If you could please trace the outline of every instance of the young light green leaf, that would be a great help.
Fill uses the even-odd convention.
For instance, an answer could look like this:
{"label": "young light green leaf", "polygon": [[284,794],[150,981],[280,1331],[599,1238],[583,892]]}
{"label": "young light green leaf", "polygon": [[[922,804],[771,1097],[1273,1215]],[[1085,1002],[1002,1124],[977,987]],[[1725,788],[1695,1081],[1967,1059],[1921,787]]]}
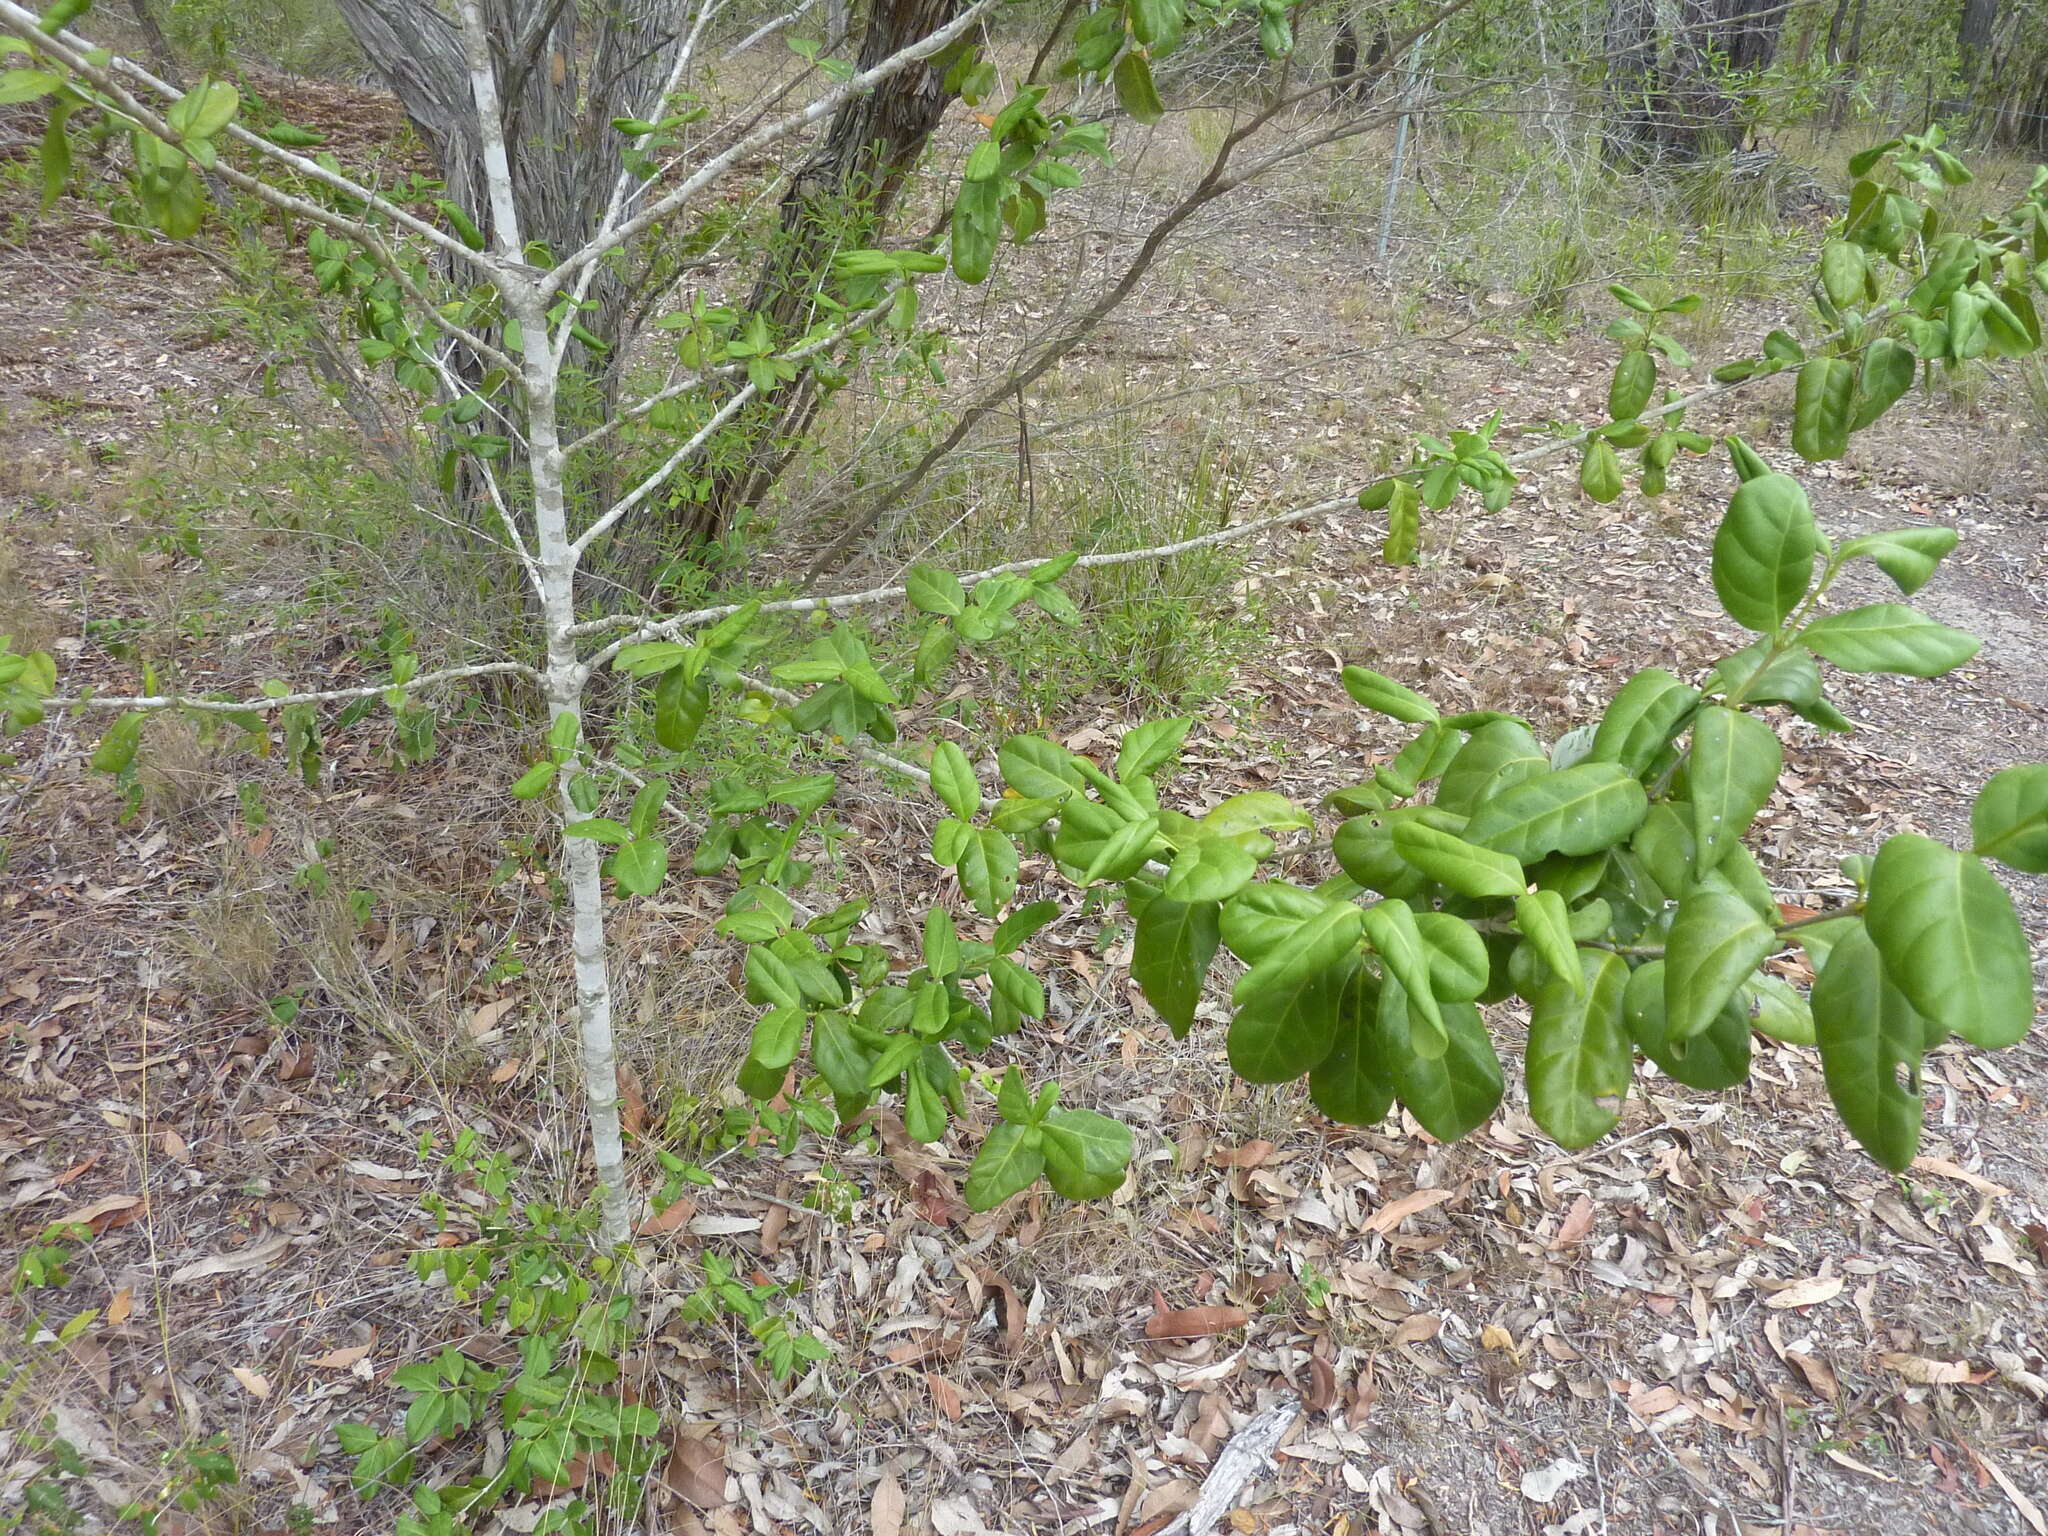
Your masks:
{"label": "young light green leaf", "polygon": [[1930,1027],[1892,982],[1869,935],[1859,923],[1835,944],[1814,985],[1811,1004],[1827,1092],[1852,1136],[1883,1166],[1901,1173],[1911,1164],[1918,1147],[1922,1116],[1918,1069]]}
{"label": "young light green leaf", "polygon": [[1700,693],[1663,668],[1651,667],[1635,673],[1615,696],[1601,718],[1587,760],[1618,763],[1641,778],[1690,717]]}
{"label": "young light green leaf", "polygon": [[1346,691],[1363,707],[1409,724],[1426,724],[1439,719],[1439,712],[1428,699],[1383,675],[1360,666],[1348,665],[1341,670],[1341,681]]}
{"label": "young light green leaf", "polygon": [[981,800],[979,784],[971,764],[962,749],[952,742],[941,740],[933,749],[930,765],[932,789],[955,815],[962,820],[971,820],[980,810]]}
{"label": "young light green leaf", "polygon": [[1203,983],[1220,941],[1219,905],[1212,903],[1185,904],[1160,896],[1147,903],[1138,914],[1130,969],[1149,1003],[1168,1024],[1176,1039],[1185,1037],[1192,1027]]}
{"label": "young light green leaf", "polygon": [[1776,786],[1784,754],[1776,734],[1766,722],[1739,710],[1712,704],[1699,710],[1695,723],[1690,768],[1697,874],[1703,876],[1714,869],[1730,846],[1739,841]]}
{"label": "young light green leaf", "polygon": [[1669,1041],[1684,1042],[1703,1031],[1737,994],[1739,988],[1779,946],[1774,930],[1739,896],[1714,884],[1703,884],[1681,898],[1667,941],[1663,979],[1665,1028]]}
{"label": "young light green leaf", "polygon": [[928,564],[920,563],[912,567],[906,577],[906,590],[910,603],[923,612],[944,617],[956,617],[966,610],[966,594],[963,585],[952,573]]}
{"label": "young light green leaf", "polygon": [[1563,897],[1554,890],[1541,890],[1517,897],[1515,909],[1516,924],[1533,951],[1549,968],[1553,976],[1564,981],[1576,990],[1583,984],[1583,974],[1571,929],[1570,913]]}
{"label": "young light green leaf", "polygon": [[1041,1146],[1046,1177],[1056,1193],[1073,1200],[1099,1199],[1114,1192],[1124,1182],[1134,1149],[1129,1128],[1095,1111],[1083,1109],[1055,1109],[1043,1121]]}
{"label": "young light green leaf", "polygon": [[2034,874],[2048,874],[2048,764],[2023,764],[2001,770],[1987,781],[1976,798],[1972,812],[1972,836],[1976,855],[1996,859],[2012,868]]}
{"label": "young light green leaf", "polygon": [[1765,972],[1755,976],[1745,983],[1738,996],[1738,1004],[1752,1029],[1768,1037],[1788,1044],[1811,1045],[1815,1044],[1815,1029],[1810,1005],[1806,995],[1779,976]]}
{"label": "young light green leaf", "polygon": [[1525,865],[1549,853],[1584,854],[1607,848],[1626,838],[1647,814],[1648,800],[1643,785],[1619,763],[1590,762],[1532,777],[1497,793],[1479,807],[1461,833],[1466,840],[1506,853]]}
{"label": "young light green leaf", "polygon": [[1836,666],[1850,672],[1880,672],[1927,678],[1940,676],[1970,660],[1982,646],[1978,637],[1942,624],[1903,604],[1878,603],[1824,616],[1799,631],[1799,642]]}
{"label": "young light green leaf", "polygon": [[1040,1127],[1002,1122],[991,1131],[972,1164],[963,1191],[968,1206],[975,1211],[991,1210],[1007,1199],[1030,1188],[1045,1170],[1046,1160],[1043,1151],[1043,1133]]}
{"label": "young light green leaf", "polygon": [[1839,459],[1846,451],[1855,406],[1856,374],[1854,367],[1846,358],[1824,357],[1811,359],[1802,366],[1797,377],[1792,436],[1793,449],[1810,462]]}
{"label": "young light green leaf", "polygon": [[1850,539],[1840,549],[1841,558],[1867,557],[1873,560],[1907,596],[1914,594],[1932,577],[1940,561],[1955,548],[1958,537],[1954,529],[1936,525],[1925,525],[1877,532]]}
{"label": "young light green leaf", "polygon": [[1712,583],[1726,613],[1748,629],[1772,633],[1807,593],[1812,580],[1814,556],[1818,549],[1818,532],[1805,492],[1795,479],[1769,472],[1745,481],[1737,490],[1717,530],[1712,553]]}
{"label": "young light green leaf", "polygon": [[1527,888],[1527,878],[1520,864],[1507,854],[1474,844],[1418,821],[1409,820],[1393,823],[1390,835],[1397,855],[1425,876],[1442,884],[1459,894],[1476,899],[1520,896]]}
{"label": "young light green leaf", "polygon": [[1390,481],[1391,491],[1386,506],[1388,521],[1388,532],[1382,546],[1382,558],[1386,564],[1398,566],[1415,564],[1419,551],[1421,496],[1416,486],[1405,480]]}
{"label": "young light green leaf", "polygon": [[1531,998],[1531,1020],[1525,1062],[1532,1116],[1549,1137],[1570,1150],[1586,1146],[1614,1128],[1632,1078],[1633,1054],[1623,1021],[1622,1006],[1629,973],[1625,961],[1611,952],[1586,950],[1580,953],[1581,980],[1579,986],[1553,976]]}
{"label": "young light green leaf", "polygon": [[1595,501],[1604,504],[1612,503],[1621,495],[1623,484],[1618,458],[1613,444],[1604,437],[1588,438],[1585,444],[1580,475],[1581,489]]}
{"label": "young light green leaf", "polygon": [[1187,845],[1175,855],[1161,889],[1166,898],[1183,903],[1219,903],[1232,897],[1248,885],[1257,872],[1257,858],[1232,837],[1206,837]]}
{"label": "young light green leaf", "polygon": [[2011,1044],[2026,1035],[2034,1014],[2030,950],[2008,895],[1980,859],[1913,833],[1891,837],[1879,852],[1872,871],[1864,921],[1891,983],[1933,1024],[1987,1049]]}

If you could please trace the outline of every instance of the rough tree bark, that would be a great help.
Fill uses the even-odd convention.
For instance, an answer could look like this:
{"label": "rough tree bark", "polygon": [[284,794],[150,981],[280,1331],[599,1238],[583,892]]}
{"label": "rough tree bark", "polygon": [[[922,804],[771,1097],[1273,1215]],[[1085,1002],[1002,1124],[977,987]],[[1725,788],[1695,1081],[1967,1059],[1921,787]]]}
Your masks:
{"label": "rough tree bark", "polygon": [[[822,143],[795,171],[781,201],[779,227],[747,302],[747,313],[762,313],[778,338],[802,333],[812,322],[820,278],[835,250],[870,244],[881,231],[909,173],[915,168],[940,121],[947,100],[941,69],[921,63],[896,75],[873,92],[849,100],[837,111]],[[679,511],[686,521],[677,531],[687,537],[718,538],[737,514],[767,493],[792,457],[826,396],[814,376],[806,373],[740,418],[740,435],[752,448],[740,462],[719,469],[707,500]],[[857,63],[864,70],[944,26],[960,13],[962,0],[875,0]]]}
{"label": "rough tree bark", "polygon": [[1723,71],[1767,68],[1774,58],[1787,9],[1781,0],[1682,0],[1663,8],[1653,0],[1612,0],[1607,29],[1609,64],[1609,142],[1612,151],[1637,162],[1660,155],[1692,161],[1736,147],[1737,104],[1722,82]]}

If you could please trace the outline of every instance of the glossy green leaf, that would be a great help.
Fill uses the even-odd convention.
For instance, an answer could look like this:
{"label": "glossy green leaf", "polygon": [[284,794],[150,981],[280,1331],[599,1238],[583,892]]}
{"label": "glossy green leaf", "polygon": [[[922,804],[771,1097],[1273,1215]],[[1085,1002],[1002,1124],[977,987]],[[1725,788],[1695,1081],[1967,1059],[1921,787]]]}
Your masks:
{"label": "glossy green leaf", "polygon": [[1439,1013],[1446,1038],[1443,1050],[1432,1057],[1414,1048],[1412,1011],[1405,991],[1398,982],[1382,980],[1378,1025],[1387,1063],[1399,1100],[1431,1136],[1442,1142],[1455,1142],[1483,1123],[1496,1111],[1504,1094],[1504,1078],[1500,1062],[1476,1007],[1468,1003],[1443,1004]]}
{"label": "glossy green leaf", "polygon": [[1270,829],[1302,829],[1314,826],[1314,817],[1286,797],[1270,791],[1256,791],[1232,795],[1203,815],[1201,821],[1203,826],[1223,835]]}
{"label": "glossy green leaf", "polygon": [[1611,952],[1586,950],[1580,953],[1581,984],[1577,986],[1553,975],[1531,998],[1531,1019],[1525,1064],[1532,1118],[1554,1141],[1570,1150],[1586,1146],[1614,1128],[1632,1078],[1633,1054],[1621,1012],[1629,971],[1622,959]]}
{"label": "glossy green leaf", "polygon": [[1664,979],[1664,1023],[1670,1040],[1680,1043],[1703,1031],[1736,995],[1739,988],[1779,946],[1774,931],[1740,896],[1712,884],[1699,886],[1681,898],[1666,944]]}
{"label": "glossy green leaf", "polygon": [[1882,1165],[1899,1173],[1909,1167],[1918,1149],[1923,1107],[1919,1092],[1919,1069],[1929,1026],[1889,978],[1869,935],[1857,924],[1834,946],[1813,987],[1812,1012],[1828,1095],[1853,1137]]}
{"label": "glossy green leaf", "polygon": [[1651,667],[1635,673],[1615,696],[1601,717],[1587,761],[1620,763],[1634,776],[1642,778],[1690,717],[1700,693],[1663,668]]}
{"label": "glossy green leaf", "polygon": [[1570,914],[1564,898],[1555,891],[1540,890],[1518,897],[1515,909],[1516,923],[1533,952],[1544,961],[1552,975],[1576,989],[1582,984],[1583,974],[1572,932]]}
{"label": "glossy green leaf", "polygon": [[1122,825],[1107,839],[1083,872],[1080,883],[1086,885],[1101,881],[1117,881],[1125,879],[1144,866],[1158,840],[1159,817],[1155,812]]}
{"label": "glossy green leaf", "polygon": [[2002,1047],[2023,1038],[2032,1022],[2034,1011],[2030,949],[2006,891],[1980,859],[1916,834],[1899,834],[1885,842],[1872,868],[1864,922],[1891,982],[1931,1022],[1984,1048]]}
{"label": "glossy green leaf", "polygon": [[964,587],[957,576],[940,568],[921,563],[912,567],[906,577],[907,597],[914,606],[925,613],[954,618],[965,611],[967,598]]}
{"label": "glossy green leaf", "polygon": [[707,715],[710,699],[710,684],[700,675],[692,677],[688,667],[679,664],[661,672],[655,688],[653,726],[656,741],[665,751],[682,752],[694,745]]}
{"label": "glossy green leaf", "polygon": [[1075,764],[1073,754],[1041,737],[1025,735],[1008,738],[999,749],[998,764],[1004,781],[1023,796],[1061,798],[1084,787],[1085,781]]}
{"label": "glossy green leaf", "polygon": [[1394,1096],[1394,1085],[1378,1030],[1379,984],[1368,968],[1355,966],[1338,991],[1334,1042],[1328,1054],[1309,1071],[1309,1097],[1323,1115],[1339,1124],[1373,1126],[1386,1117]]}
{"label": "glossy green leaf", "polygon": [[1155,86],[1149,62],[1143,53],[1128,50],[1117,60],[1113,72],[1113,80],[1119,104],[1129,115],[1142,124],[1151,125],[1158,123],[1164,115],[1164,108]]}
{"label": "glossy green leaf", "polygon": [[1323,896],[1280,881],[1266,881],[1252,885],[1223,907],[1220,925],[1222,939],[1239,959],[1253,966],[1288,941],[1301,925],[1330,902]]}
{"label": "glossy green leaf", "polygon": [[1394,823],[1389,830],[1396,854],[1425,876],[1462,895],[1476,899],[1517,897],[1526,890],[1528,882],[1520,864],[1511,856],[1470,842],[1414,819]]}
{"label": "glossy green leaf", "polygon": [[1422,499],[1416,487],[1406,480],[1391,482],[1392,489],[1387,504],[1388,532],[1382,544],[1382,559],[1389,565],[1409,565],[1415,563],[1419,553],[1420,513]]}
{"label": "glossy green leaf", "polygon": [[1698,875],[1706,875],[1716,867],[1728,847],[1740,840],[1773,791],[1782,767],[1783,751],[1777,735],[1766,722],[1736,709],[1712,704],[1701,709],[1696,716],[1689,770]]}
{"label": "glossy green leaf", "polygon": [[1741,989],[1737,1001],[1752,1030],[1787,1044],[1810,1045],[1815,1044],[1815,1025],[1807,996],[1781,977],[1765,972],[1752,977]]}
{"label": "glossy green leaf", "polygon": [[1990,778],[1977,795],[1972,812],[1972,837],[1976,854],[1995,859],[2012,868],[2034,874],[2048,874],[2048,764],[2023,764],[2001,770]]}
{"label": "glossy green leaf", "polygon": [[1608,396],[1609,416],[1618,421],[1636,418],[1649,403],[1655,390],[1657,377],[1655,362],[1647,351],[1635,350],[1624,353],[1619,359],[1611,380]]}
{"label": "glossy green leaf", "polygon": [[1183,741],[1193,722],[1191,716],[1148,722],[1129,730],[1120,742],[1116,766],[1117,777],[1126,782],[1142,776],[1149,776],[1177,758]]}
{"label": "glossy green leaf", "polygon": [[1493,793],[1549,770],[1547,758],[1527,726],[1516,720],[1495,720],[1480,727],[1464,742],[1443,773],[1434,804],[1444,810],[1468,816]]}
{"label": "glossy green leaf", "polygon": [[951,741],[940,741],[933,749],[930,764],[931,788],[954,814],[962,820],[972,820],[980,810],[981,798],[979,785],[972,766],[963,750]]}
{"label": "glossy green leaf", "polygon": [[1423,943],[1428,965],[1429,990],[1440,1002],[1466,1002],[1475,1000],[1483,994],[1490,978],[1490,961],[1483,937],[1463,919],[1447,912],[1423,911],[1415,914],[1416,930]]}
{"label": "glossy green leaf", "polygon": [[1840,549],[1842,559],[1862,556],[1872,559],[1907,596],[1914,594],[1933,576],[1941,560],[1956,547],[1958,536],[1955,529],[1932,524],[1877,532],[1850,539]]}
{"label": "glossy green leaf", "polygon": [[1717,530],[1712,553],[1712,583],[1726,613],[1748,629],[1773,633],[1806,594],[1813,577],[1813,559],[1819,548],[1818,531],[1803,487],[1786,475],[1770,473],[1747,480],[1738,488]]}
{"label": "glossy green leaf", "polygon": [[1286,981],[1262,987],[1243,1001],[1230,1022],[1226,1042],[1230,1066],[1239,1077],[1254,1083],[1283,1083],[1302,1076],[1326,1057],[1335,1045],[1338,1001],[1352,961],[1343,967],[1289,972]]}
{"label": "glossy green leaf", "polygon": [[1853,672],[1881,672],[1926,678],[1941,676],[1970,660],[1982,646],[1978,637],[1942,624],[1903,604],[1879,603],[1827,615],[1809,624],[1799,632],[1800,643],[1840,668]]}
{"label": "glossy green leaf", "polygon": [[1584,854],[1607,848],[1627,838],[1647,813],[1648,801],[1643,785],[1621,764],[1591,762],[1533,777],[1497,793],[1475,812],[1461,834],[1466,840],[1504,852],[1525,865],[1549,853]]}
{"label": "glossy green leaf", "polygon": [[634,895],[648,896],[658,889],[666,875],[669,855],[666,842],[659,837],[641,836],[619,846],[606,862],[606,867],[621,888]]}
{"label": "glossy green leaf", "polygon": [[1665,960],[1652,960],[1630,975],[1624,999],[1624,1014],[1630,1036],[1641,1051],[1672,1079],[1704,1092],[1717,1092],[1747,1080],[1751,1058],[1750,1028],[1739,998],[1722,1009],[1703,1029],[1684,1039],[1672,1040],[1666,1027]]}
{"label": "glossy green leaf", "polygon": [[1204,981],[1220,940],[1219,906],[1214,903],[1184,904],[1161,896],[1146,904],[1137,917],[1131,970],[1149,1004],[1165,1019],[1176,1038],[1184,1038],[1192,1027]]}
{"label": "glossy green leaf", "polygon": [[1020,860],[1015,846],[1008,835],[994,827],[969,829],[963,840],[956,866],[962,885],[974,907],[982,916],[992,918],[1015,896],[1019,882]]}
{"label": "glossy green leaf", "polygon": [[1413,910],[1405,902],[1390,899],[1365,910],[1362,914],[1365,937],[1379,957],[1386,976],[1404,990],[1411,1015],[1410,1049],[1426,1056],[1440,1055],[1446,1042],[1441,1010],[1434,991],[1430,952],[1424,941]]}
{"label": "glossy green leaf", "polygon": [[1851,430],[1859,430],[1874,423],[1912,387],[1916,370],[1916,359],[1907,347],[1891,337],[1879,337],[1871,342],[1865,352],[1858,378],[1856,406],[1851,419]]}
{"label": "glossy green leaf", "polygon": [[1845,454],[1855,409],[1856,370],[1847,359],[1825,357],[1808,360],[1800,369],[1796,383],[1792,439],[1794,449],[1806,460],[1816,462],[1837,459]]}
{"label": "glossy green leaf", "polygon": [[1604,437],[1594,437],[1587,440],[1584,447],[1580,476],[1581,489],[1595,501],[1604,504],[1612,503],[1622,494],[1623,484],[1618,458],[1613,444]]}
{"label": "glossy green leaf", "polygon": [[1349,902],[1325,902],[1293,926],[1283,942],[1267,952],[1240,977],[1233,988],[1233,998],[1243,1004],[1263,993],[1293,989],[1309,978],[1332,972],[1357,945],[1367,915]]}

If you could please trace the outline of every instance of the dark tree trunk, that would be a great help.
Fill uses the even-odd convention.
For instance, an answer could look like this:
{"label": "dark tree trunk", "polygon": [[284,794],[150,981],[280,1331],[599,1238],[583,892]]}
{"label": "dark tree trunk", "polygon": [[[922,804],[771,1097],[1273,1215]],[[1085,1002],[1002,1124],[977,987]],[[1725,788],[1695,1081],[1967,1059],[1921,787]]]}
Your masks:
{"label": "dark tree trunk", "polygon": [[[905,180],[921,158],[947,103],[941,70],[921,63],[899,72],[867,94],[851,99],[836,112],[823,142],[798,168],[782,198],[779,228],[748,300],[747,312],[765,315],[772,336],[784,340],[803,334],[815,317],[817,291],[835,250],[870,245],[879,235]],[[764,496],[796,452],[826,395],[813,375],[806,373],[739,418],[734,435],[748,445],[742,461],[717,471],[709,499],[690,510],[685,534],[711,539],[721,537],[738,513]],[[871,67],[956,19],[962,0],[875,0],[862,42],[858,67]]]}
{"label": "dark tree trunk", "polygon": [[1612,0],[1606,24],[1605,47],[1607,61],[1606,96],[1606,141],[1609,157],[1623,163],[1640,164],[1654,152],[1656,137],[1655,102],[1659,91],[1657,27],[1654,0]]}
{"label": "dark tree trunk", "polygon": [[1861,44],[1868,0],[1854,0],[1854,9],[1846,44],[1837,52],[1837,40],[1844,13],[1848,10],[1850,0],[1838,0],[1838,7],[1829,34],[1829,61],[1838,64],[1843,72],[1835,87],[1830,122],[1831,128],[1839,130],[1845,122],[1853,86],[1855,68],[1860,60]]}
{"label": "dark tree trunk", "polygon": [[1610,151],[1639,162],[1658,152],[1680,159],[1698,159],[1736,147],[1739,127],[1736,102],[1723,85],[1723,71],[1766,69],[1775,56],[1786,10],[1782,0],[1677,0],[1675,26],[1660,35],[1657,0],[1612,0],[1607,29]]}
{"label": "dark tree trunk", "polygon": [[179,83],[175,57],[149,0],[130,0],[130,8],[136,25],[142,36],[151,67],[161,79],[173,84]]}

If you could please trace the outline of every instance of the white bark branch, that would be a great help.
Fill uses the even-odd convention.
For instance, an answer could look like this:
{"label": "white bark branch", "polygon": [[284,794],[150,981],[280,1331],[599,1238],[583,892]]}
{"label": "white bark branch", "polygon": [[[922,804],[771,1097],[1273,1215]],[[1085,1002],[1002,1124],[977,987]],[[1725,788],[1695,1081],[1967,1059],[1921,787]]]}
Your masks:
{"label": "white bark branch", "polygon": [[396,687],[409,692],[443,683],[491,675],[516,675],[538,682],[541,676],[534,668],[522,663],[506,661],[454,667],[417,676],[402,684],[390,682],[337,689],[293,692],[276,696],[263,695],[239,700],[218,700],[185,695],[117,696],[111,695],[57,696],[40,701],[47,707],[109,710],[156,710],[179,708],[211,713],[268,712],[294,705],[313,703],[340,703],[381,695]]}

